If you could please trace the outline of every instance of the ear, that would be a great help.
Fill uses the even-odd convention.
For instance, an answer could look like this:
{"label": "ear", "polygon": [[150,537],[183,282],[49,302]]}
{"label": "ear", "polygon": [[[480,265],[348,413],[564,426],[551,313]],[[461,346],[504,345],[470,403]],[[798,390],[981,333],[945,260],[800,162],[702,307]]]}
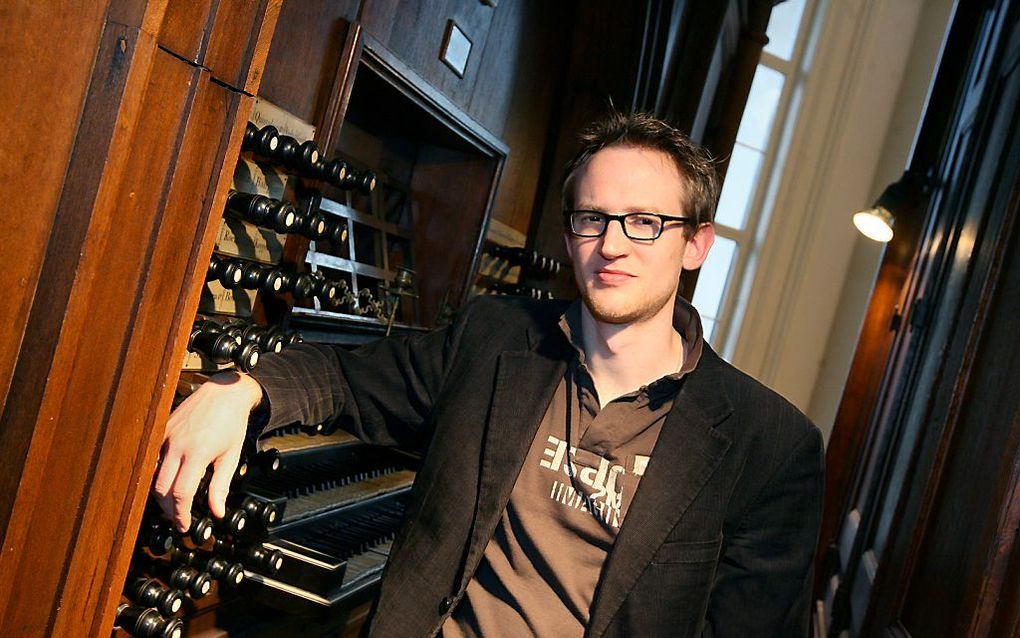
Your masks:
{"label": "ear", "polygon": [[715,236],[714,225],[707,222],[700,225],[693,236],[686,243],[682,264],[684,270],[694,270],[700,268],[706,259],[710,249],[714,243]]}
{"label": "ear", "polygon": [[572,262],[574,261],[573,246],[572,235],[568,231],[564,230],[563,234],[564,242],[565,240],[566,251]]}

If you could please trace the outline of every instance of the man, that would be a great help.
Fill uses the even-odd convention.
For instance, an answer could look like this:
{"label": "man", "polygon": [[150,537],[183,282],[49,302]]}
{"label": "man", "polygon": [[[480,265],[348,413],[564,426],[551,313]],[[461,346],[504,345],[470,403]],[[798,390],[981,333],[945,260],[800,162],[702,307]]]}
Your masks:
{"label": "man", "polygon": [[184,528],[196,486],[208,463],[215,465],[209,504],[220,515],[230,476],[237,462],[249,412],[260,404],[271,426],[332,420],[367,442],[427,449],[404,524],[395,542],[372,624],[373,636],[807,636],[809,618],[810,566],[821,512],[822,444],[818,430],[785,400],[720,359],[703,340],[697,311],[677,295],[680,271],[701,267],[715,238],[711,218],[717,187],[711,160],[676,130],[649,116],[616,114],[588,128],[564,184],[565,239],[583,301],[570,303],[481,298],[467,305],[452,327],[426,335],[378,342],[349,353],[327,346],[298,346],[277,357],[267,356],[254,376],[226,375],[202,387],[171,416],[155,490],[164,508]]}

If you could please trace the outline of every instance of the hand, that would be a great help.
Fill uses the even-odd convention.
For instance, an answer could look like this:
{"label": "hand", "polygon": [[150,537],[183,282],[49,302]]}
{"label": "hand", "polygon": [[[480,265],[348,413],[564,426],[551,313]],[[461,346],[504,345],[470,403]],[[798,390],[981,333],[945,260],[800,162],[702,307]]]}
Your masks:
{"label": "hand", "polygon": [[170,416],[167,425],[154,487],[155,496],[165,515],[172,520],[180,531],[187,531],[191,524],[192,501],[208,466],[214,465],[208,491],[209,507],[215,517],[220,518],[225,515],[225,501],[231,480],[238,464],[250,414],[262,399],[262,387],[250,376],[236,372],[227,372],[213,376],[181,404]]}

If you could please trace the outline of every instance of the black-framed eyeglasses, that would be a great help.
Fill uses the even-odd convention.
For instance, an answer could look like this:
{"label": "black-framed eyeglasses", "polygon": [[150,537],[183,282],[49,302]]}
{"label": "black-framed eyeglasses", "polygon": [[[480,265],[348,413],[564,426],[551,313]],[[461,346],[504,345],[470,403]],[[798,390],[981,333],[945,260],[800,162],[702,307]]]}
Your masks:
{"label": "black-framed eyeglasses", "polygon": [[619,222],[626,237],[635,240],[654,240],[661,236],[667,222],[679,222],[689,224],[696,223],[693,219],[686,217],[680,217],[644,212],[635,212],[618,215],[594,210],[568,210],[563,212],[567,219],[570,231],[575,235],[581,237],[600,237],[606,232],[609,222],[615,220]]}

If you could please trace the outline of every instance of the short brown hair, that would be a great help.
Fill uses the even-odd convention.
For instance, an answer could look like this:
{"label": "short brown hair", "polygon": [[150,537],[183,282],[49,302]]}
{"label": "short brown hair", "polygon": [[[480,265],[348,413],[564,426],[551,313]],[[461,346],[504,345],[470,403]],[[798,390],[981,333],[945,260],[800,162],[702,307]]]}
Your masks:
{"label": "short brown hair", "polygon": [[685,233],[691,235],[701,223],[712,222],[719,192],[719,182],[714,160],[706,150],[694,143],[680,131],[664,121],[645,113],[625,113],[615,112],[591,123],[583,129],[579,137],[579,148],[566,167],[562,196],[563,210],[571,210],[575,204],[575,181],[578,173],[597,152],[611,146],[624,146],[661,151],[672,158],[684,182],[685,199],[682,203],[684,214],[693,218],[696,223],[693,227],[685,227]]}

